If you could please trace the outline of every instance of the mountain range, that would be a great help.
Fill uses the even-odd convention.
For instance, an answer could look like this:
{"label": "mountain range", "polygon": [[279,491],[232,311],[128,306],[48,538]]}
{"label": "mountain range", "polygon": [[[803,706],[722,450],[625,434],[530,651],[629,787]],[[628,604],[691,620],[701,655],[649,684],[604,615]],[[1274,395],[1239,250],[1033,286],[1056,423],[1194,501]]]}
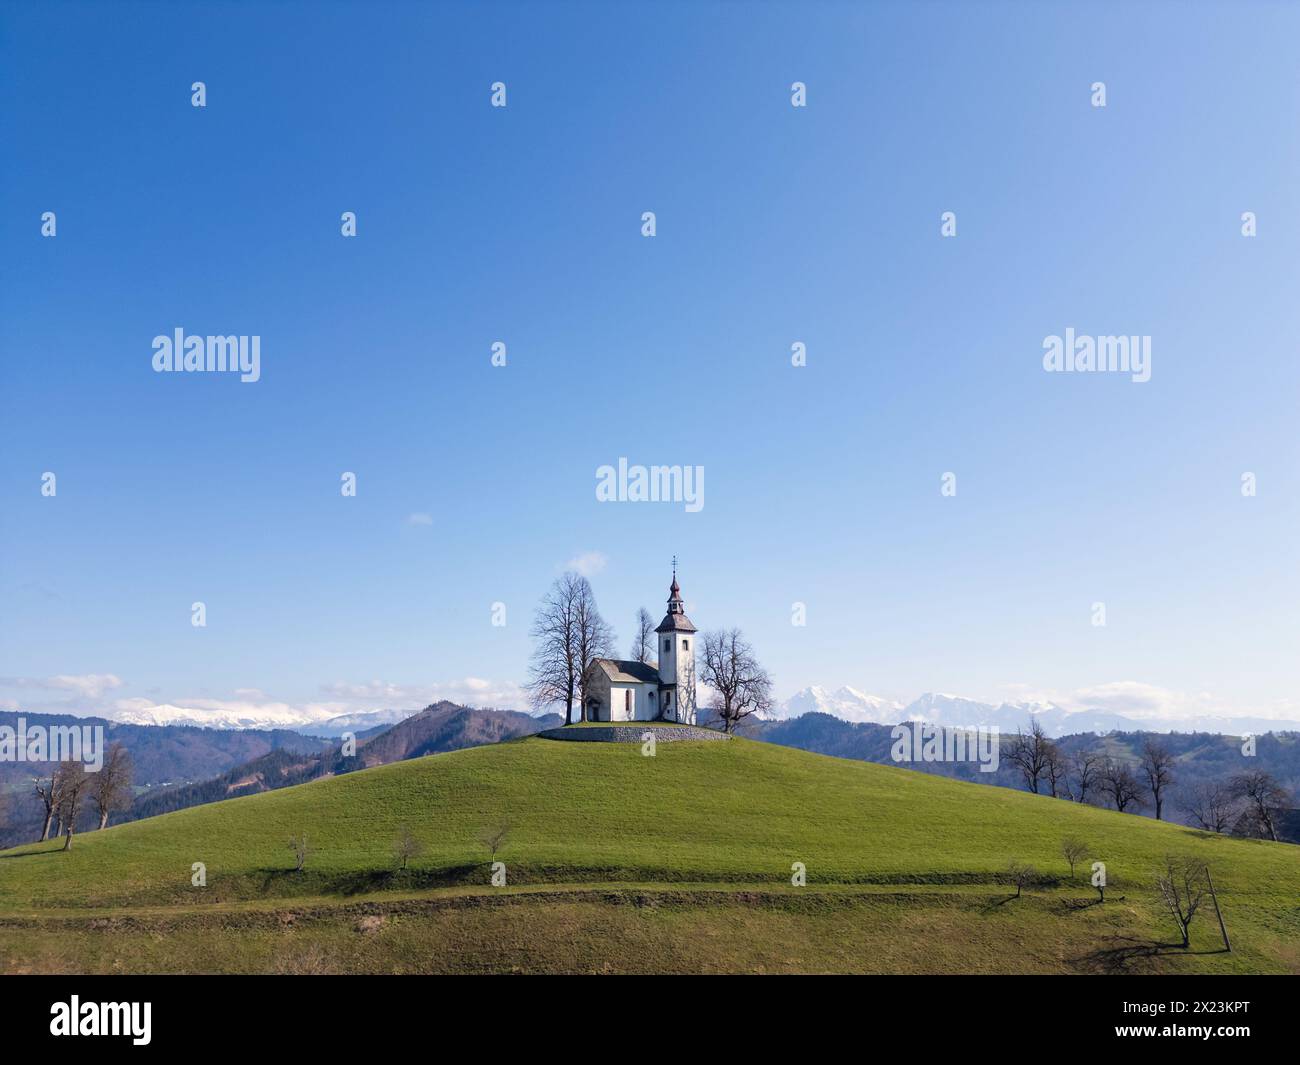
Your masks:
{"label": "mountain range", "polygon": [[[807,713],[823,713],[850,723],[893,724],[913,720],[953,728],[995,727],[1007,734],[1026,728],[1036,719],[1052,737],[1085,732],[1104,733],[1112,731],[1207,732],[1235,735],[1300,729],[1300,721],[1229,715],[1146,718],[1131,717],[1098,708],[1068,709],[1052,702],[1017,702],[987,703],[953,694],[929,692],[906,704],[845,685],[834,690],[816,685],[803,688],[776,707],[767,720],[790,720]],[[419,711],[412,708],[385,708],[341,714],[320,708],[299,708],[281,704],[253,708],[223,709],[189,708],[165,704],[146,708],[117,710],[112,716],[116,723],[139,726],[181,726],[220,730],[266,730],[293,731],[305,736],[338,739],[348,732],[356,734],[397,724]]]}
{"label": "mountain range", "polygon": [[849,685],[833,690],[810,685],[781,703],[768,719],[774,721],[792,720],[808,713],[823,713],[850,723],[891,724],[915,720],[950,728],[996,728],[1004,734],[1026,729],[1036,720],[1051,737],[1090,732],[1102,734],[1114,731],[1194,732],[1236,735],[1300,729],[1300,722],[1247,716],[1192,716],[1179,718],[1137,719],[1099,709],[1067,709],[1051,702],[986,703],[951,694],[927,693],[907,704],[866,693]]}

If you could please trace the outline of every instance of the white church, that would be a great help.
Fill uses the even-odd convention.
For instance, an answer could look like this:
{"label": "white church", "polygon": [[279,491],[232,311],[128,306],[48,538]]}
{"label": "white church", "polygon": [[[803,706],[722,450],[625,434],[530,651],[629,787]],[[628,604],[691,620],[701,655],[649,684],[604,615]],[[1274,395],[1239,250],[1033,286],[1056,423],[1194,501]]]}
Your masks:
{"label": "white church", "polygon": [[592,677],[587,691],[586,716],[587,721],[644,721],[659,720],[696,724],[695,642],[697,629],[685,615],[675,565],[665,617],[656,630],[658,664],[600,658],[592,661]]}

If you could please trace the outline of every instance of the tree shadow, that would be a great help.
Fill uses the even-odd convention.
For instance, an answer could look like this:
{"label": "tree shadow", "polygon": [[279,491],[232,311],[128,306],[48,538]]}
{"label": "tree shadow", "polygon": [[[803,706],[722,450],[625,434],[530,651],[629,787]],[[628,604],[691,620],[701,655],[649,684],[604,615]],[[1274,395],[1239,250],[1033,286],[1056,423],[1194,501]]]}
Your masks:
{"label": "tree shadow", "polygon": [[404,870],[389,868],[372,869],[340,874],[326,875],[314,871],[309,867],[301,871],[287,868],[257,870],[263,894],[281,894],[275,890],[279,885],[296,884],[297,890],[291,891],[290,896],[314,893],[349,897],[385,890],[425,890],[434,888],[485,883],[487,875],[487,862],[460,865],[430,870],[411,868]]}
{"label": "tree shadow", "polygon": [[1082,912],[1107,903],[1116,903],[1125,901],[1125,895],[1116,895],[1103,900],[1096,897],[1067,899],[1061,902],[1061,908],[1065,913],[1076,912]]}
{"label": "tree shadow", "polygon": [[35,845],[38,849],[29,849],[10,853],[0,854],[0,859],[10,859],[45,854],[60,853],[63,849],[61,841],[58,846],[45,847],[39,844]]}
{"label": "tree shadow", "polygon": [[1084,971],[1113,975],[1156,971],[1158,959],[1165,956],[1202,956],[1225,953],[1224,947],[1213,950],[1193,950],[1186,948],[1179,942],[1163,942],[1138,940],[1127,937],[1117,937],[1111,941],[1112,945],[1100,948],[1069,960]]}

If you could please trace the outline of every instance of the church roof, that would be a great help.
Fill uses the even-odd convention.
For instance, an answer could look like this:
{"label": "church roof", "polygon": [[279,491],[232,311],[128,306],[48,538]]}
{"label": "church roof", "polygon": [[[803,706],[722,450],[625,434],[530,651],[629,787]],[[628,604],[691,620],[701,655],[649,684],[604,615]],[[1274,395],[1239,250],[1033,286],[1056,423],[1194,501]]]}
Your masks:
{"label": "church roof", "polygon": [[684,603],[681,597],[680,587],[676,578],[676,559],[674,555],[673,564],[673,574],[666,614],[664,619],[656,629],[656,633],[675,632],[685,632],[692,633],[697,631],[695,627],[686,616],[684,612]]}
{"label": "church roof", "polygon": [[659,670],[653,666],[636,661],[618,660],[600,658],[594,660],[594,664],[602,668],[611,681],[629,683],[627,682],[662,684]]}
{"label": "church roof", "polygon": [[692,633],[698,631],[684,613],[675,613],[669,612],[655,630],[658,633],[673,631]]}

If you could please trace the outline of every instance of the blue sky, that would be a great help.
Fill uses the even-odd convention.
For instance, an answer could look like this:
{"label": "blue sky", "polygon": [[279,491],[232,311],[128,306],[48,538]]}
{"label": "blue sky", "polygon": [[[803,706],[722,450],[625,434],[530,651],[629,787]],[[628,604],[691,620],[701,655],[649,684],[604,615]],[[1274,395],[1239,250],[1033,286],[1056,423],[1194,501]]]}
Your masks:
{"label": "blue sky", "polygon": [[[5,4],[0,22],[0,501],[0,698],[7,707],[413,705],[434,694],[507,704],[525,674],[534,604],[569,560],[585,557],[598,602],[626,645],[637,606],[661,613],[673,553],[695,624],[744,628],[785,696],[807,684],[847,684],[903,700],[932,689],[984,698],[1053,697],[1143,714],[1195,708],[1300,716],[1296,442],[1300,148],[1294,52],[1300,12],[1280,4],[228,5]],[[175,330],[261,336],[261,380],[152,372],[152,338]],[[1042,341],[1065,331],[1151,336],[1152,379],[1043,372]],[[706,506],[596,502],[595,469],[618,461],[704,466]],[[341,212],[357,212],[358,237],[340,236]],[[507,83],[508,107],[490,107],[492,82]],[[940,237],[941,212],[957,213],[957,237]],[[342,472],[358,474],[357,498],[340,496]],[[792,82],[807,83],[808,107],[790,106]],[[1241,212],[1257,213],[1258,237],[1241,236]],[[42,212],[57,212],[57,237],[40,236]],[[642,211],[657,213],[657,236],[640,236]],[[1107,107],[1090,106],[1092,82],[1106,82]],[[495,340],[507,343],[508,366],[489,365]],[[190,625],[191,602],[206,603],[207,627]],[[793,342],[807,344],[808,366],[789,365]],[[207,107],[191,107],[192,82],[207,84]],[[40,494],[44,471],[57,473],[57,497]],[[944,472],[957,474],[957,496],[939,494]],[[806,603],[807,626],[791,626],[792,603]]]}

